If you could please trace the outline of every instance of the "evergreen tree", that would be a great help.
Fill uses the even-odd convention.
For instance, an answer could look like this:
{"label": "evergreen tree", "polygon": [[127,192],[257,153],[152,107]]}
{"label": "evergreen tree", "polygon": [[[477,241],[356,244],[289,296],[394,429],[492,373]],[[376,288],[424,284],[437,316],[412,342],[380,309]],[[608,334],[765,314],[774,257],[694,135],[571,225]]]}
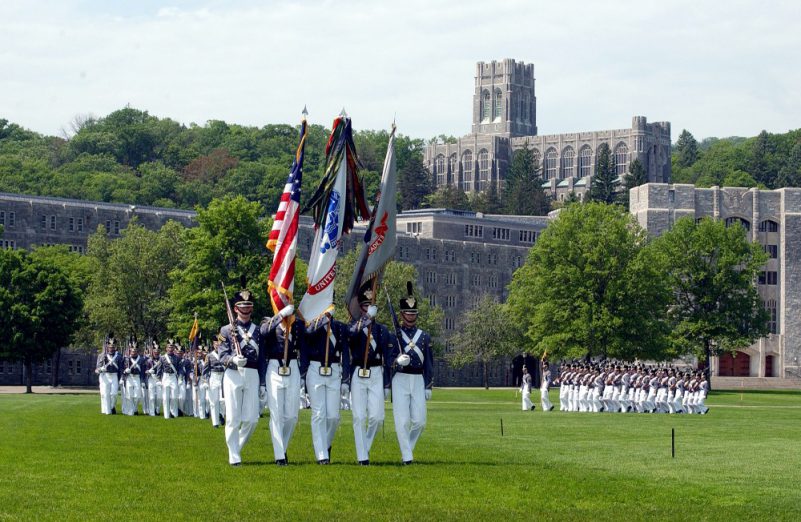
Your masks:
{"label": "evergreen tree", "polygon": [[542,187],[542,180],[540,176],[540,168],[532,150],[526,144],[523,148],[515,152],[507,174],[503,198],[504,209],[506,213],[516,215],[546,215],[549,210],[549,198]]}
{"label": "evergreen tree", "polygon": [[648,182],[645,169],[639,159],[635,158],[630,164],[628,173],[624,177],[624,190],[621,194],[620,201],[627,210],[629,209],[629,191],[633,188],[639,186]]}
{"label": "evergreen tree", "polygon": [[676,144],[675,150],[678,160],[678,166],[682,168],[687,168],[693,165],[698,160],[698,143],[692,134],[685,129],[684,129],[680,135]]}
{"label": "evergreen tree", "polygon": [[592,178],[590,192],[590,200],[602,202],[608,204],[613,204],[619,202],[619,183],[615,167],[608,144],[602,143],[597,150],[597,156],[595,176]]}
{"label": "evergreen tree", "polygon": [[467,210],[471,209],[469,200],[465,192],[458,187],[449,185],[440,188],[434,193],[429,195],[424,198],[426,208],[448,208],[456,210]]}
{"label": "evergreen tree", "polygon": [[432,177],[430,173],[423,163],[422,159],[417,156],[413,156],[408,159],[403,167],[398,170],[398,196],[400,205],[402,210],[419,209],[424,200],[433,190],[432,183]]}
{"label": "evergreen tree", "polygon": [[778,174],[778,169],[774,164],[775,160],[774,155],[775,151],[775,147],[770,134],[763,130],[754,140],[751,147],[747,170],[756,181],[771,189],[775,187]]}
{"label": "evergreen tree", "polygon": [[502,213],[503,209],[501,202],[499,198],[496,183],[490,181],[490,186],[486,191],[473,193],[469,199],[471,210],[487,214],[497,214]]}

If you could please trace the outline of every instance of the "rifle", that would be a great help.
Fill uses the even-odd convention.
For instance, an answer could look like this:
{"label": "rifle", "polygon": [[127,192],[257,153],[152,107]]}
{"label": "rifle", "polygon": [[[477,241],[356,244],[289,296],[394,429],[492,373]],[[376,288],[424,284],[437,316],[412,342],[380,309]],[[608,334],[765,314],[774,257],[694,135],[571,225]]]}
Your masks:
{"label": "rifle", "polygon": [[223,290],[226,308],[226,310],[230,328],[230,337],[235,349],[237,355],[242,357],[241,347],[237,335],[235,322],[233,314],[227,294],[225,287],[221,280],[221,285]]}
{"label": "rifle", "polygon": [[[367,365],[369,350],[372,338],[373,325],[376,318],[372,318],[367,334],[364,352],[364,360],[362,368],[358,371],[358,376],[364,378],[369,378],[371,373]],[[379,276],[381,274],[377,274],[372,280],[372,290],[371,305],[375,305],[375,294]]]}

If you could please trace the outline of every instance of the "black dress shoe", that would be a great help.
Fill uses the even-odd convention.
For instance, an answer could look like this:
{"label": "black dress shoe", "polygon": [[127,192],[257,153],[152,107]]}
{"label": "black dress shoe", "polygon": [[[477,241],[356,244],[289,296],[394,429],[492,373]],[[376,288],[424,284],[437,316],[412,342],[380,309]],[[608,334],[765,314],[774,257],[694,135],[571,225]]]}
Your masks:
{"label": "black dress shoe", "polygon": [[333,447],[329,446],[327,451],[329,454],[329,461],[331,457],[331,450],[332,448]]}
{"label": "black dress shoe", "polygon": [[554,408],[553,404],[549,409],[548,411],[552,411]]}
{"label": "black dress shoe", "polygon": [[241,465],[241,463],[239,462],[235,463],[231,463],[230,466],[235,467],[237,467]]}
{"label": "black dress shoe", "polygon": [[330,464],[330,463],[329,459],[320,459],[319,461],[318,459],[318,464],[322,465],[326,465]]}
{"label": "black dress shoe", "polygon": [[278,466],[287,466],[288,464],[286,459],[278,459],[275,461]]}
{"label": "black dress shoe", "polygon": [[406,466],[409,465],[410,465],[414,462],[411,460],[407,460],[409,461],[403,461],[402,465]]}
{"label": "black dress shoe", "polygon": [[112,408],[111,413],[112,415],[116,415],[117,411],[116,412],[116,408]]}
{"label": "black dress shoe", "polygon": [[369,459],[365,459],[367,460],[363,460],[359,461],[359,465],[366,466],[370,465],[369,464]]}

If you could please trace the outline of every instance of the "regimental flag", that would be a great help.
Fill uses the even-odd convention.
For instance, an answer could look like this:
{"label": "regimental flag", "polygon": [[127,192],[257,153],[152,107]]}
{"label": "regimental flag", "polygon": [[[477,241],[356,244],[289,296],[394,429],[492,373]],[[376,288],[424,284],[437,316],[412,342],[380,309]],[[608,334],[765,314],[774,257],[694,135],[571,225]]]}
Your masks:
{"label": "regimental flag", "polygon": [[352,136],[351,119],[343,115],[334,121],[333,129],[326,148],[326,170],[320,184],[304,210],[312,209],[314,218],[314,239],[307,274],[308,288],[298,308],[300,316],[308,323],[318,318],[323,314],[333,309],[334,282],[336,275],[336,260],[342,236],[351,230],[357,217],[365,219],[369,216],[364,194],[362,182],[358,175],[358,161]]}
{"label": "regimental flag", "polygon": [[189,334],[189,338],[190,344],[192,351],[196,350],[199,342],[200,334],[199,323],[196,315],[193,324]]}
{"label": "regimental flag", "polygon": [[383,168],[382,178],[368,228],[364,236],[363,245],[345,298],[351,318],[358,318],[361,314],[361,309],[359,305],[359,291],[370,280],[375,277],[381,277],[384,268],[394,255],[397,243],[396,222],[396,163],[394,146],[395,140],[395,127],[393,123]]}
{"label": "regimental flag", "polygon": [[293,299],[298,226],[300,211],[300,203],[302,176],[307,124],[305,116],[301,124],[299,145],[275,216],[273,226],[268,238],[267,248],[275,253],[268,280],[268,291],[274,315],[286,306],[294,303]]}

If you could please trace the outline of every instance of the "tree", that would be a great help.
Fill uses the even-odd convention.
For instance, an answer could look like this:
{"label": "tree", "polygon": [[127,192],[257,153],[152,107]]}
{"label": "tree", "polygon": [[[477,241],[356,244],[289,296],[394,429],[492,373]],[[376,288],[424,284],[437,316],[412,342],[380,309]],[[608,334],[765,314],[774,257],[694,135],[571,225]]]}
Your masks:
{"label": "tree", "polygon": [[487,214],[498,214],[502,213],[503,208],[500,201],[496,185],[494,182],[490,182],[489,187],[486,191],[472,193],[469,199],[471,209],[476,212],[479,212]]}
{"label": "tree", "polygon": [[[397,314],[400,297],[406,297],[406,282],[411,281],[416,285],[418,278],[417,270],[413,265],[393,260],[388,263],[384,271],[382,282],[376,297],[376,303],[379,309],[378,321],[387,326],[394,335],[393,324],[387,304],[387,293]],[[337,319],[347,323],[350,319],[347,309],[343,301],[352,275],[355,270],[358,250],[354,249],[339,257],[337,261],[337,276],[335,282],[335,296],[341,300],[335,303]],[[421,295],[419,287],[415,289],[418,305],[419,315],[417,324],[431,336],[435,353],[440,353],[443,345],[437,340],[440,333],[444,314],[441,308],[430,305],[427,296]]]}
{"label": "tree", "polygon": [[682,168],[687,168],[693,165],[698,159],[698,143],[692,134],[685,129],[683,129],[677,141],[675,149],[675,154],[678,159],[678,166]]}
{"label": "tree", "polygon": [[628,211],[629,205],[629,191],[634,188],[648,182],[647,174],[642,164],[639,159],[635,158],[629,165],[628,173],[624,177],[624,186],[625,190],[620,194],[620,202]]}
{"label": "tree", "polygon": [[662,260],[661,270],[667,276],[675,301],[669,313],[672,329],[672,343],[678,355],[692,353],[707,363],[707,377],[709,373],[708,361],[711,355],[734,351],[767,334],[767,313],[762,304],[754,283],[758,273],[763,270],[767,257],[759,244],[748,241],[744,230],[739,224],[727,227],[722,221],[705,218],[696,223],[690,216],[677,221],[672,229],[657,239],[654,244]]}
{"label": "tree", "polygon": [[448,354],[448,361],[455,367],[460,368],[468,364],[478,363],[482,366],[484,388],[489,388],[489,364],[504,356],[512,356],[519,351],[516,332],[510,325],[504,305],[499,303],[490,295],[484,294],[479,301],[478,305],[464,314],[462,322],[463,326],[451,339],[454,347],[453,351]]}
{"label": "tree", "polygon": [[[272,220],[262,216],[263,206],[238,196],[213,200],[207,208],[198,210],[197,221],[199,226],[187,230],[183,237],[184,252],[180,266],[171,273],[172,286],[169,291],[169,319],[167,323],[168,331],[183,338],[187,335],[195,312],[198,313],[201,331],[216,332],[227,320],[221,282],[225,284],[230,297],[240,289],[240,277],[245,276],[249,290],[253,293],[254,309],[253,317],[258,318],[272,314],[268,307],[269,300],[266,290],[272,256],[268,252],[265,246]],[[300,279],[305,279],[305,271]]]}
{"label": "tree", "polygon": [[81,312],[82,304],[80,293],[68,276],[58,266],[48,259],[32,258],[25,252],[2,249],[0,255],[0,358],[13,361],[22,360],[25,368],[27,393],[32,393],[32,364],[43,361],[69,342],[77,326],[77,320]]}
{"label": "tree", "polygon": [[525,331],[528,342],[527,351],[541,354],[546,350],[553,359],[564,358],[614,357],[627,360],[667,358],[667,331],[665,317],[670,295],[668,288],[654,261],[654,250],[647,247],[647,234],[622,207],[593,202],[566,206],[538,239],[523,267],[516,271],[509,286],[508,308],[512,317]]}
{"label": "tree", "polygon": [[503,197],[503,202],[506,213],[516,215],[546,215],[549,210],[549,199],[542,187],[542,180],[540,176],[540,167],[531,149],[525,144],[523,148],[515,152],[507,174]]}
{"label": "tree", "polygon": [[619,187],[619,183],[614,164],[611,157],[611,153],[608,144],[602,143],[597,150],[597,157],[595,175],[592,179],[589,195],[590,199],[608,204],[612,204],[617,202],[619,198],[618,191]]}
{"label": "tree", "polygon": [[98,336],[103,336],[110,331],[122,338],[132,336],[138,339],[159,338],[167,331],[167,317],[171,310],[168,295],[171,286],[170,271],[181,268],[182,256],[182,234],[185,227],[171,220],[157,232],[151,231],[133,221],[122,232],[121,238],[110,242],[102,226],[90,239],[87,254],[92,262],[94,273],[87,295],[87,309],[90,321]]}
{"label": "tree", "polygon": [[439,188],[436,192],[424,198],[426,207],[431,208],[448,208],[456,210],[470,210],[470,203],[468,197],[462,189],[455,186],[448,185]]}
{"label": "tree", "polygon": [[778,169],[776,165],[774,137],[764,130],[752,141],[749,157],[747,161],[748,166],[745,170],[758,182],[770,188],[774,188],[778,174]]}
{"label": "tree", "polygon": [[433,188],[431,175],[420,157],[415,156],[408,159],[403,167],[398,169],[398,197],[402,210],[418,209],[423,202],[425,197],[432,193]]}

